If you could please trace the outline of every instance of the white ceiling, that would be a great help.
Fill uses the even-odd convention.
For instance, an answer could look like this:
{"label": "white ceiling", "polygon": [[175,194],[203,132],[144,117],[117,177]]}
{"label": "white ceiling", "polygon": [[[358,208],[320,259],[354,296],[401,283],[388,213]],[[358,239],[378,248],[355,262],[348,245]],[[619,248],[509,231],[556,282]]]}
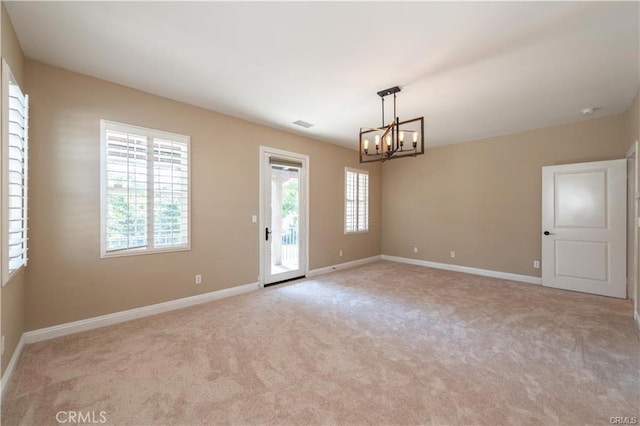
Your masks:
{"label": "white ceiling", "polygon": [[[601,108],[589,118],[627,111],[640,82],[640,2],[421,2],[399,3],[373,2],[328,3],[294,2],[20,2],[6,1],[6,5],[24,51],[30,58],[227,114],[357,149],[358,128],[380,124],[380,99],[375,92],[398,84],[403,90],[398,96],[398,115],[403,119],[424,116],[427,147],[538,128],[585,119],[579,111],[588,106]],[[316,125],[306,130],[291,124],[300,119]]]}

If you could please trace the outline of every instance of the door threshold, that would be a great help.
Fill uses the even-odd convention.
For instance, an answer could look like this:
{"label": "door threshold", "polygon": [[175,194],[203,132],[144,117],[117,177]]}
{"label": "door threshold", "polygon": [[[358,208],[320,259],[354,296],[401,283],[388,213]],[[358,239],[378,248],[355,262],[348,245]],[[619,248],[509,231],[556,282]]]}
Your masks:
{"label": "door threshold", "polygon": [[263,287],[267,287],[276,285],[284,283],[301,279],[306,278],[306,275],[302,275],[300,276],[283,280],[267,284],[264,284]]}

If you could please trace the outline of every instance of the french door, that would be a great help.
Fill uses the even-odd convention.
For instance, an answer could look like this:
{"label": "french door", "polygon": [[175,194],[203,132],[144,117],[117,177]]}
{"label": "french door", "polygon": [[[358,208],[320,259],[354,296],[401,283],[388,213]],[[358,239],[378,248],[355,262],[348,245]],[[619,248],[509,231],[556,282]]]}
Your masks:
{"label": "french door", "polygon": [[304,276],[308,273],[307,262],[308,253],[307,234],[307,187],[308,157],[298,154],[269,148],[261,147],[261,214],[260,229],[261,251],[261,284],[268,285]]}

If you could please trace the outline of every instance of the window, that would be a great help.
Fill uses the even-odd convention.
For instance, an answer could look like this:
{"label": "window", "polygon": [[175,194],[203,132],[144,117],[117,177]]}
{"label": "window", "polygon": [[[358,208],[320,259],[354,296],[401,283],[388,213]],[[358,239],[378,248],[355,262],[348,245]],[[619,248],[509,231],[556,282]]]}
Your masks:
{"label": "window", "polygon": [[2,228],[2,285],[6,284],[16,271],[27,264],[27,210],[28,146],[28,96],[24,94],[15,79],[7,63],[3,59],[2,64],[2,118],[3,122],[2,147]]}
{"label": "window", "polygon": [[368,222],[369,218],[368,211],[369,177],[367,171],[349,168],[345,168],[345,233],[349,233],[364,232],[368,231]]}
{"label": "window", "polygon": [[102,225],[101,248],[103,257],[128,255],[190,249],[190,138],[186,136],[101,120],[101,201]]}

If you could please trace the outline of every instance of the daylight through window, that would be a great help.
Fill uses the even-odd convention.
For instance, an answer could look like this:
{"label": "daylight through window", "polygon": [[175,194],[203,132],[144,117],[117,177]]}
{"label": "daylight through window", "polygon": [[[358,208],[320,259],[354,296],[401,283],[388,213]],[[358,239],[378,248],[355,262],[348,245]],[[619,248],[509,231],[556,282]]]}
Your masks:
{"label": "daylight through window", "polygon": [[369,220],[368,211],[369,179],[367,171],[349,168],[345,168],[345,233],[365,232],[368,231],[368,224]]}
{"label": "daylight through window", "polygon": [[6,284],[19,268],[27,264],[27,206],[28,196],[27,192],[28,184],[28,108],[29,97],[22,92],[6,62],[2,61],[3,98],[2,103],[3,130],[2,139],[2,180],[3,184],[2,193],[2,258],[3,264],[2,285]]}
{"label": "daylight through window", "polygon": [[186,136],[102,120],[101,124],[102,138],[102,256],[137,254],[173,250],[186,250],[190,248],[190,138]]}

